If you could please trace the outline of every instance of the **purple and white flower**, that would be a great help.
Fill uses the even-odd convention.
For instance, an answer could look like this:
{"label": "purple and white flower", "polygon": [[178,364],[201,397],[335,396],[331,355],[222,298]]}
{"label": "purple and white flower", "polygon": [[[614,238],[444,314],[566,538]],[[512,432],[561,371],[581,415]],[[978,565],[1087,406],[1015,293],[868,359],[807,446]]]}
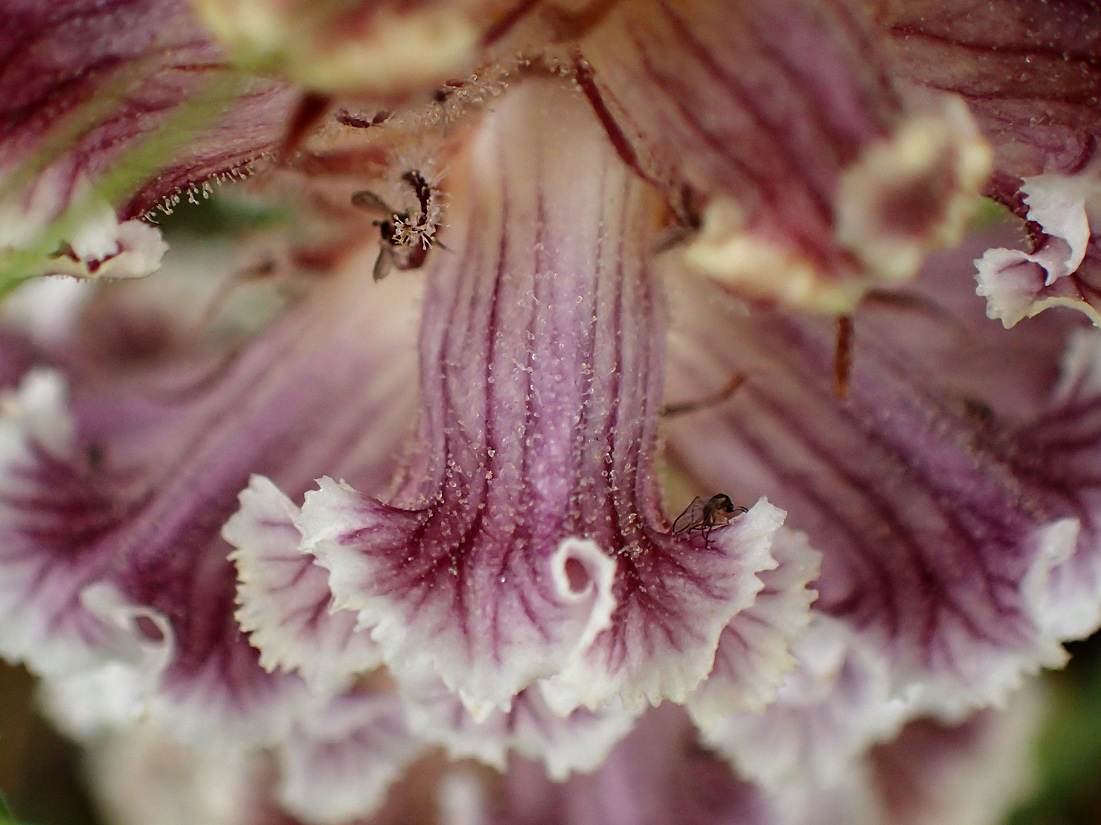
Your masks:
{"label": "purple and white flower", "polygon": [[[68,2],[0,2],[0,290],[41,274],[79,276],[63,313],[42,283],[15,294],[0,324],[0,653],[43,678],[43,701],[62,728],[98,747],[96,779],[118,821],[171,822],[149,811],[222,782],[221,803],[177,808],[210,822],[678,822],[994,822],[1023,786],[1032,674],[1066,663],[1064,644],[1101,626],[1101,374],[1092,226],[1100,216],[1097,97],[1101,18],[1070,3],[880,3],[740,0],[478,3],[318,3],[229,0]],[[292,219],[238,241],[186,238],[168,252],[151,210],[244,176],[249,196],[277,203]],[[1031,238],[1019,249],[1009,228],[967,233],[983,193],[1010,207]],[[673,529],[680,509],[721,492],[744,510]],[[127,790],[124,775],[163,760],[175,767]],[[976,805],[947,779],[954,770],[986,794]],[[465,758],[505,774],[500,781],[452,761]]]}

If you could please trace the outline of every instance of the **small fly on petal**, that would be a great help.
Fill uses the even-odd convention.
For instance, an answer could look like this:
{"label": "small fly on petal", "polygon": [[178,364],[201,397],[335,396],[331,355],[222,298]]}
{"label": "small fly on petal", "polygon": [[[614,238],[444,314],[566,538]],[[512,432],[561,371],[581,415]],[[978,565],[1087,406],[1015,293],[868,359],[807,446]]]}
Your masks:
{"label": "small fly on petal", "polygon": [[715,494],[705,501],[697,496],[673,523],[672,533],[676,534],[697,531],[703,532],[707,536],[714,527],[723,525],[748,511],[746,507],[733,505],[732,500],[725,494]]}
{"label": "small fly on petal", "polygon": [[410,170],[402,174],[402,180],[412,188],[418,205],[415,210],[400,211],[391,207],[376,193],[366,190],[358,191],[351,196],[353,205],[367,210],[384,212],[388,218],[372,222],[380,231],[380,250],[373,269],[374,280],[381,280],[395,267],[401,270],[418,269],[424,264],[429,250],[433,245],[445,248],[435,237],[439,227],[439,208],[436,202],[436,193],[420,171]]}

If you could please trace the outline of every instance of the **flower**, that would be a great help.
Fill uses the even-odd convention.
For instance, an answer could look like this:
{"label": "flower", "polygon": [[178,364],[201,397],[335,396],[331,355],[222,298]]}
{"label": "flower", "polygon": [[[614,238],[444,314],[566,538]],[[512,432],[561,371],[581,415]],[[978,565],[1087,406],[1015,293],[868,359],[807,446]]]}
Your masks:
{"label": "flower", "polygon": [[[1022,771],[1015,747],[997,764],[983,755],[1026,734],[987,708],[1015,700],[1024,676],[1066,662],[1062,644],[1101,625],[1101,559],[1094,525],[1098,335],[1075,318],[1048,314],[1008,331],[985,319],[958,254],[926,255],[961,240],[983,188],[1033,222],[1035,248],[1010,253],[1004,233],[972,239],[988,311],[1010,324],[1078,288],[1087,315],[1094,123],[1080,93],[1094,88],[1095,43],[1061,6],[1029,5],[983,29],[993,11],[836,4],[635,0],[595,5],[196,3],[197,18],[173,0],[11,8],[5,52],[4,257],[8,289],[36,274],[137,277],[158,268],[165,242],[142,217],[158,202],[220,177],[254,173],[253,189],[293,212],[280,237],[255,232],[260,257],[207,292],[209,312],[186,316],[167,270],[129,288],[85,289],[53,324],[32,292],[21,295],[29,321],[12,319],[0,456],[0,652],[43,677],[45,702],[63,728],[104,748],[100,780],[121,822],[143,793],[117,787],[136,759],[181,765],[165,794],[202,794],[208,764],[232,794],[207,820],[340,822],[377,815],[403,773],[437,787],[444,821],[869,821],[994,821],[1020,787],[992,770]],[[204,269],[235,270],[224,252],[190,242],[174,268],[194,301]],[[942,765],[968,764],[990,800],[974,812],[949,791]],[[1016,76],[1016,60],[1047,60],[1061,48],[1084,75]],[[507,772],[496,800],[479,773],[438,766],[439,751]],[[247,274],[276,306],[258,318],[258,300],[224,306]],[[674,520],[677,484],[700,500]],[[1021,126],[1041,110],[1053,132]]]}

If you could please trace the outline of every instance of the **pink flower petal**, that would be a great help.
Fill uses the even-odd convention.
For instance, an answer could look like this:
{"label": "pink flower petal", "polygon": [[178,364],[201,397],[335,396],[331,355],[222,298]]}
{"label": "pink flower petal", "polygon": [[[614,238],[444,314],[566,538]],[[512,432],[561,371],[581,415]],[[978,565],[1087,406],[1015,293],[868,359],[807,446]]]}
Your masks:
{"label": "pink flower petal", "polygon": [[[46,676],[77,667],[112,668],[132,661],[123,653],[146,640],[167,645],[167,661],[132,672],[129,681],[150,682],[143,701],[151,716],[190,742],[216,733],[243,741],[271,741],[287,733],[292,708],[306,689],[296,676],[265,673],[234,617],[236,576],[219,530],[237,507],[237,495],[253,470],[264,471],[299,495],[320,465],[342,470],[371,488],[381,487],[396,467],[393,445],[405,435],[413,397],[405,377],[413,362],[410,289],[398,282],[373,288],[363,260],[352,273],[336,276],[250,343],[227,365],[197,373],[194,352],[174,364],[96,361],[90,366],[74,358],[72,400],[66,404],[58,376],[33,377],[9,411],[0,496],[0,592],[0,647]],[[132,621],[112,621],[89,604],[89,594],[105,585],[115,591]]]}
{"label": "pink flower petal", "polygon": [[768,547],[783,514],[762,500],[735,524],[703,534],[670,535],[660,511],[653,468],[664,334],[662,300],[646,264],[656,218],[650,193],[620,164],[579,95],[553,83],[530,83],[511,90],[487,117],[468,154],[452,165],[471,174],[452,188],[446,242],[452,253],[435,256],[421,329],[422,448],[393,504],[381,504],[327,478],[307,496],[299,523],[308,549],[329,569],[336,606],[357,611],[395,673],[430,665],[478,717],[509,706],[513,696],[539,679],[556,676],[554,709],[563,715],[581,703],[594,709],[618,695],[629,708],[644,700],[683,699],[709,671],[720,632],[762,587],[755,573],[773,566]]}
{"label": "pink flower petal", "polygon": [[[165,198],[230,172],[235,174],[278,145],[295,95],[274,82],[230,77],[222,57],[181,0],[132,0],[107,4],[76,0],[57,3],[20,3],[8,10],[0,38],[0,211],[0,252],[36,248],[48,226],[73,206],[75,223],[48,249],[36,272],[119,277],[144,276],[158,267],[165,248],[156,230],[138,219]],[[156,159],[130,170],[134,180],[108,202],[94,187],[129,162],[127,153],[146,140],[170,141]],[[170,132],[159,131],[190,105],[207,119],[198,130],[176,123]],[[243,84],[214,102],[195,102],[219,85]]]}
{"label": "pink flower petal", "polygon": [[699,233],[684,249],[685,260],[747,296],[827,312],[849,312],[870,285],[913,277],[926,251],[958,240],[988,172],[988,153],[963,106],[949,99],[907,103],[887,77],[877,32],[859,3],[665,1],[620,3],[580,45],[592,72],[582,71],[581,81],[621,151],[643,175],[661,185],[686,224],[702,223]]}
{"label": "pink flower petal", "polygon": [[[674,427],[669,447],[698,481],[740,495],[765,493],[789,509],[791,525],[806,532],[824,558],[816,608],[849,624],[873,647],[889,655],[894,692],[922,685],[928,702],[983,704],[999,700],[1026,673],[1065,662],[1061,642],[1092,633],[1101,618],[1096,607],[1101,590],[1092,463],[1096,397],[1088,383],[1047,409],[990,409],[979,392],[998,385],[997,377],[981,374],[952,388],[964,364],[982,364],[1008,378],[1043,374],[1028,361],[1041,361],[1053,342],[1027,330],[1015,336],[997,328],[975,331],[956,325],[952,303],[937,308],[912,297],[912,304],[858,324],[847,400],[839,398],[834,375],[834,333],[825,325],[762,312],[746,316],[740,307],[683,286],[693,327],[681,330],[670,373],[679,383],[678,397],[700,396],[732,374],[746,379],[734,398],[718,409],[701,412]],[[909,314],[922,316],[924,327],[895,320]],[[1009,352],[1024,352],[1021,362],[1006,359]],[[988,347],[985,359],[970,351]]]}
{"label": "pink flower petal", "polygon": [[877,15],[890,34],[891,70],[911,83],[961,94],[995,150],[995,173],[987,193],[1029,221],[1032,246],[1025,253],[1007,249],[991,249],[978,264],[980,293],[989,297],[989,314],[1011,325],[1050,306],[1070,305],[1097,320],[1101,279],[1098,245],[1087,225],[1087,214],[1092,212],[1094,229],[1101,218],[1098,203],[1098,137],[1101,133],[1101,69],[1101,45],[1097,39],[1101,13],[1088,5],[1037,1],[1005,2],[922,0],[915,2],[891,2],[877,6]]}
{"label": "pink flower petal", "polygon": [[267,670],[277,669],[299,673],[312,689],[331,694],[345,687],[358,674],[369,672],[381,664],[381,654],[367,632],[356,631],[356,615],[349,611],[330,612],[331,597],[326,570],[314,564],[313,558],[298,551],[301,535],[293,520],[300,511],[267,478],[255,476],[240,497],[242,509],[227,522],[221,535],[237,549],[230,556],[237,566],[239,582],[237,619],[253,645],[261,651],[260,664]]}

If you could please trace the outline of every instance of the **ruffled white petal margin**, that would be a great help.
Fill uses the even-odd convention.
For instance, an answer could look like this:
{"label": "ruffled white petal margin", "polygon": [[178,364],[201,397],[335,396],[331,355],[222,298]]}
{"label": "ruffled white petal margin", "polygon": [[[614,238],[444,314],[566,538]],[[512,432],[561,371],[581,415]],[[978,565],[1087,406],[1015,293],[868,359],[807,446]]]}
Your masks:
{"label": "ruffled white petal margin", "polygon": [[381,663],[380,651],[367,632],[356,632],[356,613],[332,607],[327,572],[315,564],[313,557],[298,552],[302,536],[294,521],[301,511],[265,477],[253,476],[247,489],[240,494],[241,508],[226,524],[221,535],[236,548],[229,558],[237,564],[239,583],[237,620],[261,653],[260,663],[264,668],[298,672],[313,690],[332,694],[347,686],[356,674],[371,671]]}
{"label": "ruffled white petal margin", "polygon": [[407,728],[402,705],[397,696],[385,692],[358,691],[338,697],[320,712],[306,716],[279,750],[280,779],[277,788],[278,799],[286,809],[308,821],[318,823],[340,823],[371,814],[382,804],[386,791],[414,760],[428,751],[428,744],[411,734]]}
{"label": "ruffled white petal margin", "polygon": [[1096,163],[1074,175],[1051,173],[1025,178],[1020,188],[1028,209],[1027,218],[1042,230],[1031,252],[1003,248],[991,249],[975,262],[977,269],[978,293],[988,299],[988,315],[1009,327],[1052,306],[1068,306],[1082,311],[1097,325],[1101,325],[1101,250],[1093,236],[1096,227],[1101,226],[1101,171]]}
{"label": "ruffled white petal margin", "polygon": [[459,700],[431,671],[425,670],[418,678],[404,677],[402,686],[410,728],[425,739],[444,745],[451,759],[471,757],[502,771],[507,769],[510,751],[543,762],[550,778],[563,782],[572,772],[588,773],[598,768],[612,748],[631,731],[639,713],[609,707],[598,711],[578,709],[563,717],[553,712],[542,697],[539,683],[515,696],[510,711],[493,710],[483,721],[476,721]]}
{"label": "ruffled white petal margin", "polygon": [[792,646],[802,636],[811,620],[810,605],[818,595],[809,585],[818,575],[822,555],[810,547],[805,535],[780,527],[775,536],[771,551],[779,566],[759,574],[764,586],[751,606],[735,615],[720,637],[713,667],[707,679],[689,695],[687,709],[697,725],[706,730],[720,717],[738,711],[760,712],[776,699],[776,692],[784,677],[796,668],[796,659],[791,652]]}

